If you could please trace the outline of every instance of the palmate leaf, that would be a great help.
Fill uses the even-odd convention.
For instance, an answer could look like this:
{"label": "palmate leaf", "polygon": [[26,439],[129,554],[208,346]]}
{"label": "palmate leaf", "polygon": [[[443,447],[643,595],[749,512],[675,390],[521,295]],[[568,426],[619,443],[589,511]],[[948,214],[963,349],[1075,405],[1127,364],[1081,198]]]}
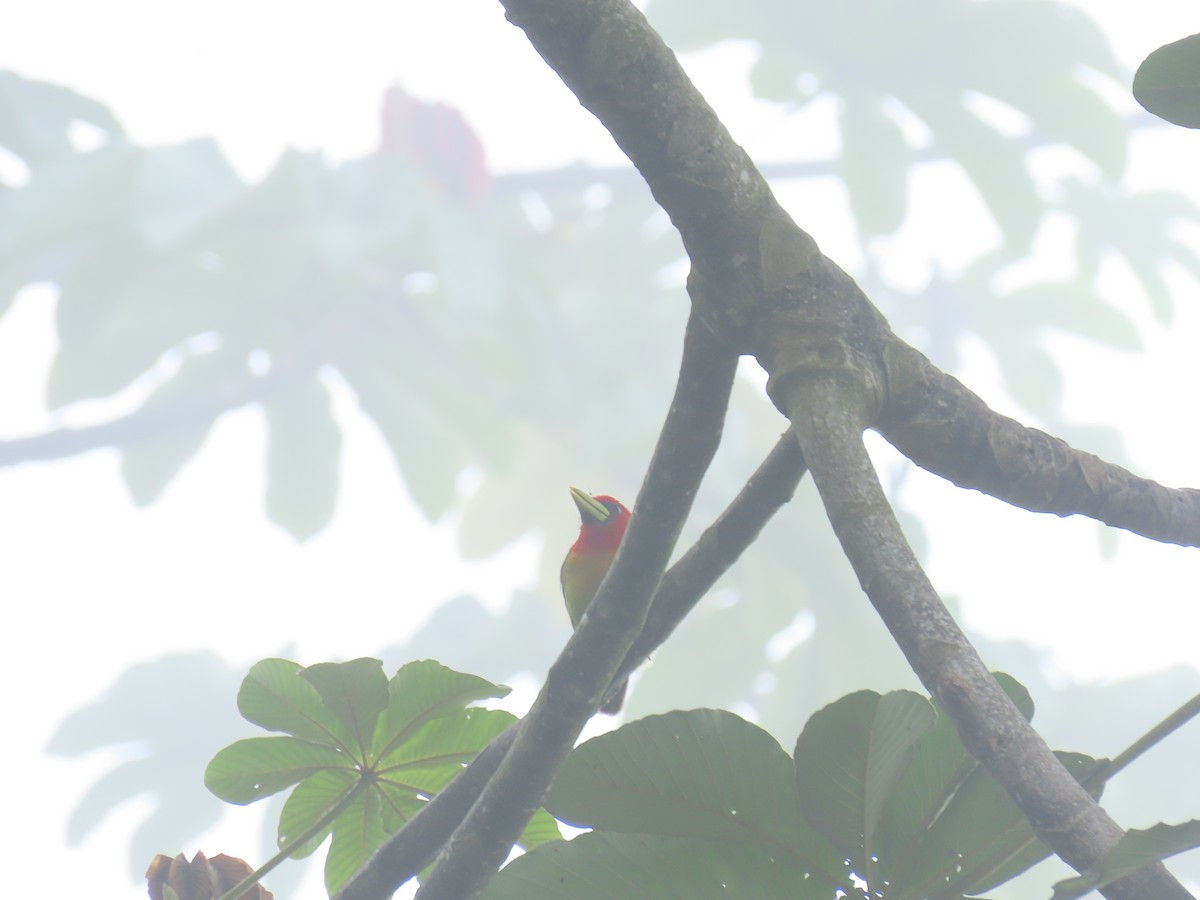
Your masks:
{"label": "palmate leaf", "polygon": [[238,711],[249,721],[271,731],[285,732],[306,739],[338,746],[338,719],[325,706],[318,691],[309,681],[300,677],[303,667],[292,661],[281,659],[265,659],[255,664],[245,678],[238,694]]}
{"label": "palmate leaf", "polygon": [[[380,660],[364,658],[341,663],[323,663],[306,668],[284,659],[265,659],[251,668],[238,695],[239,709],[248,720],[287,735],[246,739],[221,750],[208,766],[205,784],[222,799],[242,805],[294,786],[279,817],[279,846],[295,857],[311,854],[332,833],[325,874],[330,891],[336,891],[390,835],[406,822],[493,738],[516,720],[507,712],[467,707],[477,700],[506,695],[508,689],[428,660],[405,664],[389,682],[383,674]],[[522,846],[531,847],[560,837],[551,817],[542,812],[522,835]]]}
{"label": "palmate leaf", "polygon": [[315,852],[333,830],[334,822],[330,821],[327,827],[314,831],[307,840],[298,843],[295,838],[309,831],[315,823],[325,818],[343,804],[359,785],[360,781],[357,772],[342,768],[315,773],[297,784],[285,802],[279,817],[277,841],[281,848],[290,847],[292,858],[303,858]]}
{"label": "palmate leaf", "polygon": [[332,830],[333,838],[327,858],[324,875],[327,890],[331,897],[388,837],[389,832],[384,829],[380,811],[382,803],[377,791],[365,790],[359,801],[351,805],[334,823]]}
{"label": "palmate leaf", "polygon": [[382,671],[382,662],[376,659],[362,658],[342,663],[322,663],[311,666],[297,673],[316,689],[325,707],[330,710],[339,723],[342,739],[349,744],[356,758],[363,759],[369,748],[379,715],[386,708],[388,700],[388,685]]}
{"label": "palmate leaf", "polygon": [[386,711],[373,741],[373,751],[380,756],[390,754],[421,725],[434,719],[457,714],[469,703],[506,696],[510,690],[473,675],[457,672],[433,660],[419,660],[407,664],[399,670],[388,685],[389,696]]}
{"label": "palmate leaf", "polygon": [[320,772],[351,767],[353,762],[335,748],[290,736],[251,738],[239,741],[219,751],[206,769],[205,784],[216,795],[227,802],[244,805],[274,794]]}

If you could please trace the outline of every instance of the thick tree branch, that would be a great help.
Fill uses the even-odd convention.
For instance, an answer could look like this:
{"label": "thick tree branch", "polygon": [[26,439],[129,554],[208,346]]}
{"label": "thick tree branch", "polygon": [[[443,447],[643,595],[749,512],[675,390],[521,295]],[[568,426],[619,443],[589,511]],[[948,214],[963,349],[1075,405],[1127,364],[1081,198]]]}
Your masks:
{"label": "thick tree branch", "polygon": [[678,387],[638,498],[625,540],[585,616],[548,674],[547,680],[500,767],[440,855],[436,867],[417,895],[422,900],[467,900],[478,895],[503,862],[586,723],[597,708],[621,660],[639,632],[703,476],[718,446],[738,358],[694,315],[688,325]]}
{"label": "thick tree branch", "polygon": [[953,378],[937,370],[929,360],[909,346],[895,340],[885,350],[889,401],[875,428],[909,459],[964,488],[973,488],[1029,510],[1065,516],[1081,514],[1155,540],[1190,546],[1200,546],[1200,490],[1167,488],[1085,452],[1075,450],[1060,439],[990,411],[979,397]]}
{"label": "thick tree branch", "polygon": [[[813,378],[790,378],[785,394],[772,392],[788,411],[835,532],[864,590],[920,679],[952,720],[965,746],[1005,788],[1039,835],[1062,859],[1081,872],[1099,868],[1124,832],[1062,765],[1002,689],[941,602],[904,537],[861,440],[868,408],[846,403],[846,384],[836,382],[841,376],[818,373]],[[1111,900],[1183,900],[1191,897],[1159,862],[1100,889]]]}
{"label": "thick tree branch", "polygon": [[[776,345],[791,341],[826,342],[825,353],[842,354],[847,346],[866,359],[881,395],[871,423],[925,469],[1018,506],[1063,515],[1084,514],[1158,540],[1200,546],[1200,491],[1165,488],[992,412],[976,397],[897,338],[861,291],[781,209],[763,177],[686,76],[674,55],[628,0],[501,0],[511,21],[525,30],[537,50],[626,152],[680,232],[692,264],[696,312],[737,347],[756,355],[769,373]],[[803,271],[812,281],[805,325],[786,334],[776,331],[771,296],[785,279]],[[950,451],[952,439],[967,436],[995,462],[990,471],[970,472],[965,453]],[[1054,475],[1044,473],[1046,462],[1053,463]]]}

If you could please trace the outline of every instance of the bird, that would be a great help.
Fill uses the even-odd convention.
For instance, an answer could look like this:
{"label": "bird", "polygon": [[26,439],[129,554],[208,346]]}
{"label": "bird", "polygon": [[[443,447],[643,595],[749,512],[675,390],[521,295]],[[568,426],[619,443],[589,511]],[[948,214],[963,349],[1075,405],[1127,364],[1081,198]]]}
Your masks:
{"label": "bird", "polygon": [[[568,551],[561,568],[560,579],[566,607],[573,627],[577,627],[587,607],[595,595],[621,543],[631,516],[630,510],[611,496],[601,495],[595,496],[572,486],[569,491],[580,515],[581,525],[578,538]],[[599,711],[614,716],[622,709],[628,681],[624,681],[608,691]]]}

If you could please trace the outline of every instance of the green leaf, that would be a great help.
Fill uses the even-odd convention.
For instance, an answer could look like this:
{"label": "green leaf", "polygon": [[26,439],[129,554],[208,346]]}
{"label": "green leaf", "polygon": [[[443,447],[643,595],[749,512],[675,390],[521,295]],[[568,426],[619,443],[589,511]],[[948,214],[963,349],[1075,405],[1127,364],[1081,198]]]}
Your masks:
{"label": "green leaf", "polygon": [[388,682],[382,671],[382,661],[371,658],[360,658],[342,663],[322,663],[307,667],[299,672],[299,676],[314,686],[326,708],[335,716],[342,727],[339,731],[345,748],[351,750],[355,757],[364,760],[372,741],[380,714],[388,706]]}
{"label": "green leaf", "polygon": [[536,811],[519,838],[517,842],[519,846],[528,851],[544,844],[562,840],[563,836],[557,820],[543,808]]}
{"label": "green leaf", "polygon": [[1150,112],[1174,124],[1190,128],[1200,128],[1200,34],[1195,34],[1159,48],[1150,54],[1137,69],[1132,86],[1135,99]]}
{"label": "green leaf", "polygon": [[244,718],[268,730],[285,732],[314,741],[341,747],[341,729],[338,717],[324,705],[318,692],[311,683],[299,676],[303,668],[292,661],[281,659],[266,659],[255,664],[245,678],[238,694],[238,708]]}
{"label": "green leaf", "polygon": [[1179,853],[1200,847],[1200,819],[1175,825],[1159,823],[1148,829],[1130,829],[1112,849],[1098,874],[1085,874],[1056,884],[1052,900],[1074,900],[1140,869],[1148,864],[1162,860]]}
{"label": "green leaf", "polygon": [[305,540],[326,527],[334,515],[339,481],[338,473],[341,445],[341,431],[333,416],[329,391],[313,374],[301,376],[301,382],[284,394],[273,398],[263,404],[268,427],[266,508],[269,519],[287,529],[297,540]]}
{"label": "green leaf", "polygon": [[[514,724],[516,717],[504,711],[466,707],[469,702],[506,695],[508,689],[428,660],[406,664],[389,682],[383,675],[381,661],[363,658],[341,663],[323,663],[304,668],[289,660],[271,659],[258,662],[243,681],[238,704],[244,716],[261,726],[302,736],[250,739],[225,748],[210,762],[205,784],[225,800],[244,804],[295,784],[279,818],[279,843],[294,857],[312,854],[332,832],[333,841],[326,863],[326,880],[335,891],[389,835],[404,825],[494,737]],[[560,838],[554,820],[542,811],[522,835],[522,845],[530,847]]]}
{"label": "green leaf", "polygon": [[353,765],[353,761],[335,748],[291,737],[261,737],[242,740],[220,750],[206,768],[205,783],[211,792],[227,802],[244,805],[283,790],[312,775],[330,769],[343,769]]}
{"label": "green leaf", "polygon": [[468,704],[482,700],[507,696],[511,689],[470,674],[458,672],[432,660],[419,660],[406,663],[388,683],[388,699],[385,715],[380,718],[372,745],[373,752],[380,757],[387,755],[410,738],[422,726],[435,719],[459,715]]}
{"label": "green leaf", "polygon": [[506,866],[489,885],[483,896],[484,900],[613,900],[659,900],[676,897],[691,900],[729,900],[733,898],[754,898],[758,900],[827,900],[834,895],[832,887],[818,878],[811,878],[793,861],[748,844],[642,834],[614,834],[595,832],[567,841],[559,841],[535,849]]}
{"label": "green leaf", "polygon": [[381,801],[378,792],[368,790],[363,793],[360,801],[354,804],[335,821],[333,828],[333,838],[325,866],[325,883],[330,896],[336,893],[388,837],[388,833],[383,826],[380,809]]}
{"label": "green leaf", "polygon": [[715,710],[692,710],[647,717],[585,742],[570,753],[546,799],[548,809],[558,818],[575,825],[607,830],[731,840],[743,837],[747,830],[790,844],[800,827],[790,783],[791,768],[786,754],[769,734],[731,713]]}
{"label": "green leaf", "polygon": [[461,765],[469,761],[496,736],[515,723],[516,718],[505,710],[461,709],[457,715],[431,720],[385,755],[379,756],[373,767],[377,774],[378,782],[384,789],[394,787],[412,795],[430,796],[440,790],[457,774]]}
{"label": "green leaf", "polygon": [[334,769],[317,772],[296,785],[280,812],[277,841],[280,848],[291,846],[291,858],[303,858],[315,852],[333,830],[335,822],[331,821],[325,828],[301,842],[295,843],[323,818],[343,804],[349,795],[362,786],[360,774],[352,765],[342,769]]}
{"label": "green leaf", "polygon": [[[914,878],[911,872],[927,845],[929,828],[945,805],[979,764],[966,752],[950,720],[944,715],[939,715],[931,729],[918,739],[911,765],[886,802],[877,833],[876,854],[879,860],[879,878],[888,882],[898,898],[906,896],[906,887]],[[951,858],[941,855],[940,860]]]}
{"label": "green leaf", "polygon": [[913,692],[897,691],[882,696],[872,691],[862,691],[846,696],[812,715],[795,744],[795,773],[801,811],[808,822],[831,841],[843,858],[850,859],[858,874],[873,884],[871,873],[876,842],[875,832],[885,804],[909,766],[919,738],[933,726],[937,716],[928,700]]}
{"label": "green leaf", "polygon": [[716,710],[693,710],[648,717],[591,740],[572,751],[546,797],[546,808],[559,819],[608,831],[645,833],[728,842],[751,842],[776,858],[790,860],[824,883],[834,884],[844,875],[843,859],[804,823],[798,812],[791,761],[775,740],[763,730],[733,714]]}

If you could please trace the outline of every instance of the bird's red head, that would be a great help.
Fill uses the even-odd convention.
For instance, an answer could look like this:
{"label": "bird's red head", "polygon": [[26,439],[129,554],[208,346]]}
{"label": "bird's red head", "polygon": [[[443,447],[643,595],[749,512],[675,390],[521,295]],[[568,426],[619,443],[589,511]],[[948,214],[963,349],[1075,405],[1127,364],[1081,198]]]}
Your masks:
{"label": "bird's red head", "polygon": [[614,554],[623,537],[631,515],[631,511],[614,498],[607,495],[592,496],[576,488],[571,488],[571,494],[580,513],[581,521],[580,535],[570,551],[588,555],[595,554]]}

